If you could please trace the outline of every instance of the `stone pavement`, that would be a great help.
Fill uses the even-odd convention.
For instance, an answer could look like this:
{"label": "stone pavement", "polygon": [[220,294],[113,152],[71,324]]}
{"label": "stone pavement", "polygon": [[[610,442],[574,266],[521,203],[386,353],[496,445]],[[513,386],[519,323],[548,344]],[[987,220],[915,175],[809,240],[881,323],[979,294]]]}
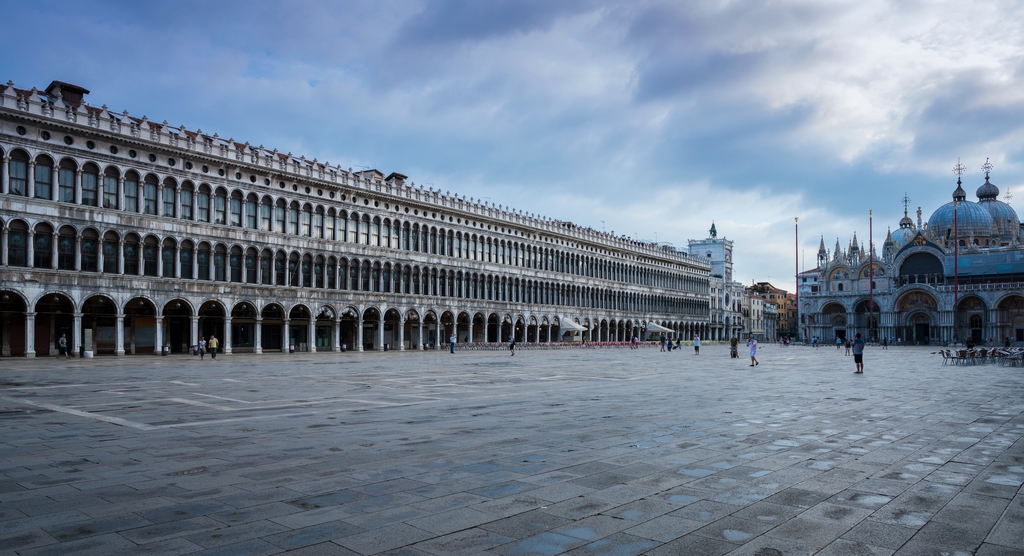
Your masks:
{"label": "stone pavement", "polygon": [[105,358],[72,361],[0,359],[0,553],[28,556],[79,554],[400,555],[808,555],[1024,555],[1024,369],[994,366],[944,367],[930,348],[868,348],[865,375],[854,375],[852,358],[832,348],[765,346],[755,369],[746,358],[730,360],[725,346],[704,346],[703,352],[613,349],[508,352],[416,352],[220,356],[215,362],[187,356]]}

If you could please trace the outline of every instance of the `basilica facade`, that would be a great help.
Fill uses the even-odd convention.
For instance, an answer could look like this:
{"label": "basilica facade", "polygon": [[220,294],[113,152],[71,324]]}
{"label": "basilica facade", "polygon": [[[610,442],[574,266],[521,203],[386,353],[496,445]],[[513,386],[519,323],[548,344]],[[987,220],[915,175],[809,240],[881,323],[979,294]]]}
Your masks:
{"label": "basilica facade", "polygon": [[916,222],[908,216],[905,198],[904,215],[897,228],[888,232],[880,254],[868,252],[855,236],[844,250],[837,241],[833,250],[827,250],[822,237],[817,256],[817,268],[800,273],[801,331],[805,339],[815,336],[826,342],[860,333],[867,338],[925,345],[972,341],[979,345],[1006,341],[1024,344],[1024,249],[1020,217],[1008,203],[998,200],[999,190],[990,180],[991,164],[983,165],[984,181],[976,191],[977,202],[969,201],[959,179],[951,201],[935,210],[925,223],[919,207]]}
{"label": "basilica facade", "polygon": [[438,349],[454,337],[460,343],[592,341],[621,341],[653,331],[686,338],[710,336],[709,259],[417,185],[400,173],[361,172],[207,133],[89,105],[84,88],[56,81],[43,91],[0,85],[0,330],[3,357],[54,355],[59,337],[76,351],[120,355],[187,351],[203,337],[217,336],[224,352]]}

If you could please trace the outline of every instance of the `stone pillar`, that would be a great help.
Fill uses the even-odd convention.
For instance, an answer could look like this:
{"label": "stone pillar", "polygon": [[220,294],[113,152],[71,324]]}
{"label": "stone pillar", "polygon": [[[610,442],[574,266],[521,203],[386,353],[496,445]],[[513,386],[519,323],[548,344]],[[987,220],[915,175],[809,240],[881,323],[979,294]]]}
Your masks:
{"label": "stone pillar", "polygon": [[286,318],[283,322],[282,339],[282,353],[289,353],[290,339],[290,320]]}
{"label": "stone pillar", "polygon": [[5,314],[0,316],[0,322],[2,322],[2,339],[0,339],[0,352],[3,356],[8,357],[11,355],[10,338],[9,316]]}
{"label": "stone pillar", "polygon": [[194,247],[192,255],[192,262],[193,270],[192,274],[193,280],[199,280],[198,265],[198,255],[199,251],[198,247]]}
{"label": "stone pillar", "polygon": [[341,352],[340,331],[340,317],[336,316],[333,321],[332,326],[332,351],[337,352]]}
{"label": "stone pillar", "polygon": [[356,351],[364,351],[363,346],[363,320],[359,317],[356,324]]}
{"label": "stone pillar", "polygon": [[51,254],[51,269],[56,270],[58,269],[59,238],[59,234],[55,231],[52,235],[51,243],[52,247]]}
{"label": "stone pillar", "polygon": [[163,335],[163,316],[155,316],[155,350],[154,354],[160,354],[163,344],[164,346]]}
{"label": "stone pillar", "polygon": [[75,171],[74,188],[74,203],[81,204],[83,199],[82,194],[82,177],[84,172],[81,168]]}
{"label": "stone pillar", "polygon": [[417,345],[416,349],[421,351],[425,349],[424,327],[424,323],[421,318],[418,323]]}
{"label": "stone pillar", "polygon": [[[400,316],[398,321],[397,328],[398,342],[397,340],[398,347],[396,348],[400,351],[405,350],[404,343],[404,329],[405,321],[404,317]],[[395,336],[395,331],[393,331],[393,343]]]}
{"label": "stone pillar", "polygon": [[9,245],[8,240],[9,236],[9,232],[7,228],[3,228],[0,232],[0,241],[2,241],[2,244],[0,244],[0,266],[8,266],[8,251],[7,246]]}
{"label": "stone pillar", "polygon": [[198,345],[199,339],[199,316],[191,316],[191,324],[190,345]]}
{"label": "stone pillar", "polygon": [[120,276],[124,274],[124,250],[125,242],[123,238],[118,242],[118,246],[117,259],[118,259],[117,272]]}
{"label": "stone pillar", "polygon": [[308,322],[308,330],[307,335],[308,351],[311,353],[316,353],[317,350],[316,345],[316,340],[315,336],[316,330],[316,322],[315,318],[311,317]]}
{"label": "stone pillar", "polygon": [[377,338],[378,342],[378,346],[377,351],[384,351],[384,318],[382,314],[378,323]]}
{"label": "stone pillar", "polygon": [[224,330],[223,347],[222,353],[226,355],[232,354],[232,321],[230,315],[224,319]]}
{"label": "stone pillar", "polygon": [[434,350],[440,350],[442,345],[442,327],[439,319],[436,324],[435,337],[436,337],[435,346]]}
{"label": "stone pillar", "polygon": [[117,314],[116,317],[115,340],[115,356],[125,356],[124,341],[124,324],[125,314]]}
{"label": "stone pillar", "polygon": [[36,353],[35,350],[35,320],[36,312],[26,312],[25,326],[26,328],[24,338],[25,336],[25,357],[30,358],[34,358]]}
{"label": "stone pillar", "polygon": [[[27,256],[27,265],[30,269],[34,267],[34,245],[35,241],[34,238],[35,234],[34,230],[30,228],[27,234],[27,244],[26,248]],[[102,258],[100,258],[100,269],[102,269]],[[100,256],[103,254],[100,251]],[[6,246],[4,246],[6,251]]]}
{"label": "stone pillar", "polygon": [[164,248],[162,244],[158,244],[156,252],[156,263],[157,277],[163,277],[163,252]]}
{"label": "stone pillar", "polygon": [[26,197],[33,198],[35,197],[35,186],[34,171],[36,164],[34,160],[30,160],[28,164],[27,181],[27,186]]}
{"label": "stone pillar", "polygon": [[256,318],[255,325],[254,348],[255,354],[263,354],[262,343],[262,318]]}
{"label": "stone pillar", "polygon": [[180,250],[180,244],[175,246],[173,254],[174,260],[174,279],[180,279],[181,277]]}
{"label": "stone pillar", "polygon": [[[79,352],[79,347],[83,344],[82,327],[82,321],[83,313],[73,313],[73,340],[71,344],[69,344],[69,349],[74,349],[76,356]],[[4,354],[9,356],[9,352]]]}
{"label": "stone pillar", "polygon": [[124,199],[125,197],[125,179],[123,175],[118,178],[117,202],[118,202],[117,208],[124,211],[125,205]]}
{"label": "stone pillar", "polygon": [[[0,194],[6,194],[8,191],[9,169],[10,157],[5,155],[2,159],[2,167],[0,167]],[[4,355],[10,355],[8,353]]]}

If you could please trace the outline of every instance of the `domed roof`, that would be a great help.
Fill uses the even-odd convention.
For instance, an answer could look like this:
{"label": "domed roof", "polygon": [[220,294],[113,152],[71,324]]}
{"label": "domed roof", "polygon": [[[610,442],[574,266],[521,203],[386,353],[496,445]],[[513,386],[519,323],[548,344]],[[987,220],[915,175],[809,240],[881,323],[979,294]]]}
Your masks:
{"label": "domed roof", "polygon": [[906,244],[915,237],[916,233],[912,228],[904,227],[901,224],[901,227],[891,233],[893,243],[897,246],[902,246]]}
{"label": "domed roof", "polygon": [[979,200],[996,199],[999,194],[999,188],[990,182],[987,174],[985,183],[977,189],[976,194]]}
{"label": "domed roof", "polygon": [[988,211],[992,218],[994,223],[995,231],[1000,240],[1009,241],[1018,236],[1020,232],[1020,222],[1017,214],[1013,208],[1006,203],[993,199],[988,199],[978,204]]}
{"label": "domed roof", "polygon": [[956,221],[957,235],[962,238],[966,238],[972,235],[976,238],[991,238],[997,235],[993,219],[989,212],[978,203],[971,202],[966,200],[966,193],[958,181],[958,187],[954,192],[953,197],[954,201],[941,206],[932,214],[928,221],[928,227],[932,233],[941,238],[952,238],[954,233],[954,202],[956,205]]}

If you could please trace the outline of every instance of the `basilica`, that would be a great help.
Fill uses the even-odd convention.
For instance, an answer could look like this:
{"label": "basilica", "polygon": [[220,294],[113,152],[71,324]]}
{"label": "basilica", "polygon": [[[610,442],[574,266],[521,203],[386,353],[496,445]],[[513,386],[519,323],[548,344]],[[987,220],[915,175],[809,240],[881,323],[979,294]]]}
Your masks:
{"label": "basilica", "polygon": [[441,349],[453,338],[460,345],[515,341],[524,343],[615,342],[655,334],[689,338],[710,336],[709,260],[701,256],[414,184],[398,172],[358,171],[234,139],[87,103],[88,89],[56,80],[43,90],[0,84],[0,356],[55,356],[61,337],[76,354],[119,355],[188,352],[203,338],[217,337],[223,352],[310,351]]}
{"label": "basilica", "polygon": [[1024,250],[1021,221],[1011,205],[998,199],[1000,189],[990,181],[991,163],[983,165],[984,181],[976,191],[977,202],[968,200],[960,179],[950,201],[936,209],[925,223],[918,207],[916,223],[907,213],[908,198],[904,197],[904,215],[895,230],[888,231],[880,255],[858,243],[856,234],[844,250],[839,243],[829,252],[822,237],[817,256],[817,267],[799,274],[801,334],[806,338],[817,337],[826,343],[860,333],[866,338],[919,345],[947,345],[970,340],[980,345],[1024,342]]}

